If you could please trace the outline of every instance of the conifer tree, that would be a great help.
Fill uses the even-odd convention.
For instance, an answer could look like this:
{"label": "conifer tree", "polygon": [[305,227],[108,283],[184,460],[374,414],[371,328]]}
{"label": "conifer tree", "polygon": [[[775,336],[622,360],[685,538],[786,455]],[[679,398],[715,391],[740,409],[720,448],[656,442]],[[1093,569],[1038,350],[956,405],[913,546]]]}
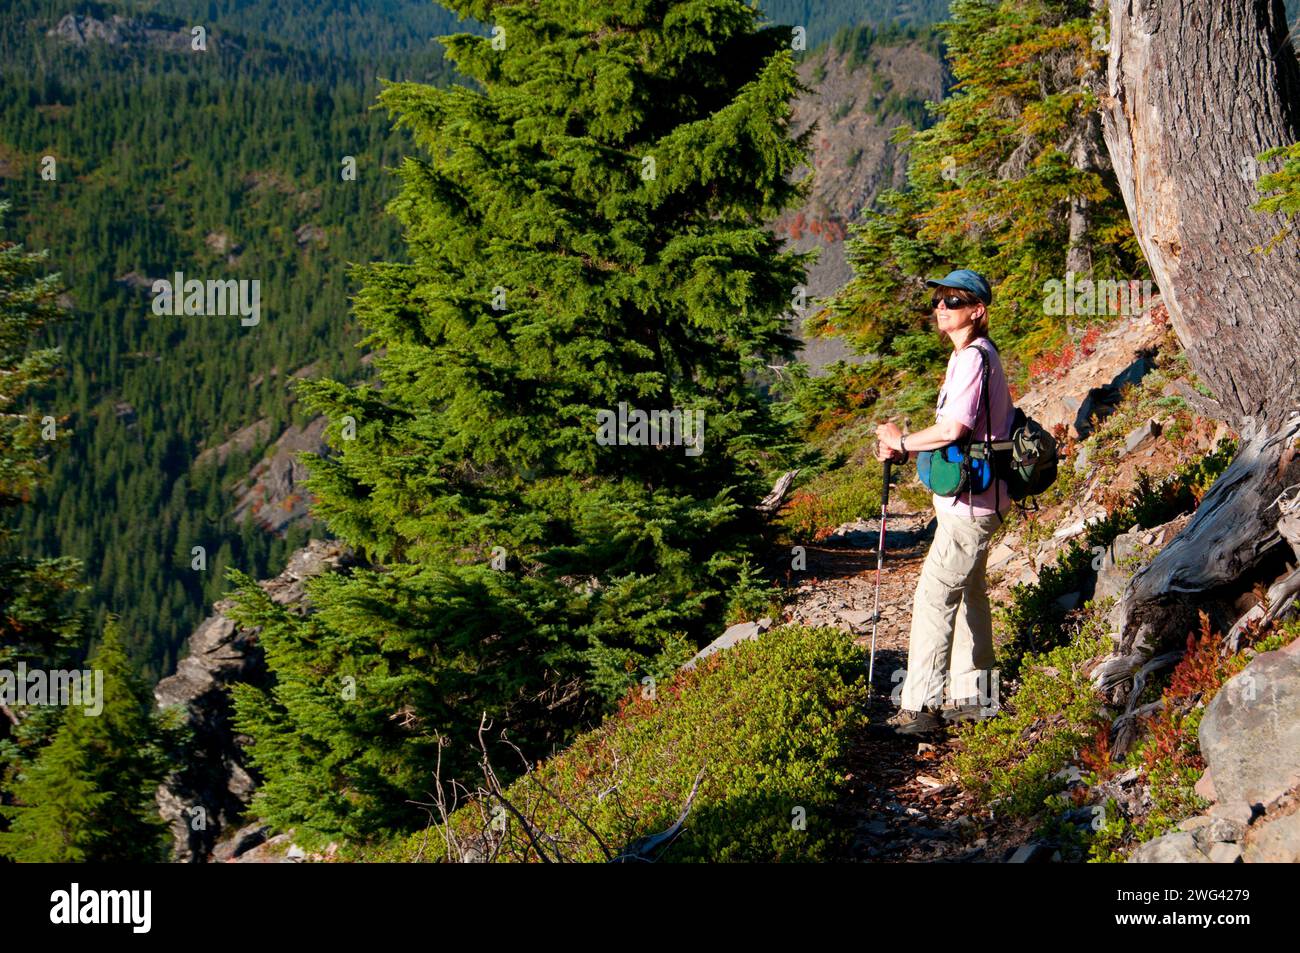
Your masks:
{"label": "conifer tree", "polygon": [[102,673],[102,711],[89,714],[84,706],[68,706],[54,738],[8,786],[12,803],[0,809],[10,822],[10,831],[0,833],[0,855],[21,862],[62,862],[157,861],[163,859],[163,825],[154,798],[163,770],[149,695],[135,679],[118,627],[111,623],[88,663],[88,669]]}
{"label": "conifer tree", "polygon": [[978,269],[995,282],[993,318],[1011,352],[1031,353],[1058,342],[1070,324],[1083,322],[1045,308],[1044,283],[1068,278],[1129,280],[1149,277],[1106,155],[1094,86],[1105,58],[1105,18],[1095,12],[1093,0],[953,0],[950,21],[941,25],[955,84],[950,96],[933,106],[936,122],[922,131],[901,128],[896,137],[910,148],[907,189],[882,193],[879,209],[854,231],[848,250],[855,276],[830,308],[811,322],[811,327],[848,334],[861,349],[886,355],[882,369],[915,370],[930,366],[942,353],[941,343],[917,308],[926,292],[922,279],[960,266]]}
{"label": "conifer tree", "polygon": [[[0,239],[0,667],[11,668],[19,662],[43,667],[64,661],[80,633],[76,617],[69,607],[69,595],[79,588],[80,564],[69,558],[35,559],[22,554],[14,527],[18,508],[27,503],[46,474],[46,460],[61,436],[59,421],[50,421],[28,403],[34,392],[54,376],[61,356],[56,348],[34,348],[31,342],[45,324],[58,318],[59,275],[42,275],[47,255],[29,252],[15,243]],[[21,756],[23,747],[37,744],[48,728],[48,719],[12,710],[0,718],[0,768]],[[55,440],[48,440],[50,423],[54,428]],[[0,203],[0,219],[8,208]]]}
{"label": "conifer tree", "polygon": [[[425,800],[444,736],[443,780],[472,765],[481,713],[533,755],[562,742],[637,682],[664,677],[718,631],[728,593],[756,539],[753,510],[789,442],[751,382],[753,370],[793,352],[786,313],[803,279],[806,257],[784,252],[764,225],[802,193],[790,178],[804,152],[789,130],[791,96],[798,90],[788,29],[756,29],[759,13],[741,0],[454,0],[449,7],[493,26],[493,35],[445,37],[448,54],[476,88],[393,84],[380,98],[425,154],[403,161],[401,194],[389,207],[404,227],[410,261],[365,266],[356,307],[379,373],[374,383],[306,382],[300,390],[307,405],[328,415],[333,455],[309,461],[318,514],[372,565],[312,583],[313,612],[304,618],[278,607],[240,576],[243,621],[258,625],[275,683],[267,693],[240,686],[236,707],[264,780],[257,811],[276,823],[354,834],[421,819],[406,799]],[[620,406],[704,415],[702,453],[683,446],[602,445],[597,414]]]}

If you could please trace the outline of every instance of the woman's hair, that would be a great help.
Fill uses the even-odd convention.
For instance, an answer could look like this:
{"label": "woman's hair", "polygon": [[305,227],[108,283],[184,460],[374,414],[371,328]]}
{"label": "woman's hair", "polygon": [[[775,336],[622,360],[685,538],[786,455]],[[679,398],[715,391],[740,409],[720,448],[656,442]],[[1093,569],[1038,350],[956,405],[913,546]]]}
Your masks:
{"label": "woman's hair", "polygon": [[[976,294],[965,289],[941,286],[934,289],[934,293],[939,296],[958,296],[966,305],[985,304]],[[983,313],[979,318],[975,319],[974,323],[977,336],[988,338],[993,343],[989,335],[988,312],[986,304]],[[997,350],[997,344],[993,345]]]}

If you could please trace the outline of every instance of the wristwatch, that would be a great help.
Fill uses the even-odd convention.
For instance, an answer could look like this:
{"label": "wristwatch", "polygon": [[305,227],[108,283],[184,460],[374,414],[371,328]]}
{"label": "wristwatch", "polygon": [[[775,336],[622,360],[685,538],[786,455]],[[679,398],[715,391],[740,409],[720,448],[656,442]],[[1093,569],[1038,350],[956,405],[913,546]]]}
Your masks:
{"label": "wristwatch", "polygon": [[908,453],[905,444],[905,440],[906,434],[900,434],[900,449],[906,456]]}

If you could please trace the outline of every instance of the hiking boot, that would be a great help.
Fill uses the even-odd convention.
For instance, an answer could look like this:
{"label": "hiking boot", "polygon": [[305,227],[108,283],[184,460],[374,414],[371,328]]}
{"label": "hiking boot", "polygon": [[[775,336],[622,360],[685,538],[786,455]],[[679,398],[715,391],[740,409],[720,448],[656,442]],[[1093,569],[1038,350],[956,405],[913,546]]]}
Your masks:
{"label": "hiking boot", "polygon": [[923,709],[919,711],[900,709],[897,713],[886,720],[886,724],[892,727],[895,734],[904,736],[928,734],[943,729],[945,723],[931,710]]}
{"label": "hiking boot", "polygon": [[974,701],[964,701],[949,705],[945,705],[942,714],[943,720],[949,724],[984,721],[996,716],[1000,710],[995,706],[986,706]]}

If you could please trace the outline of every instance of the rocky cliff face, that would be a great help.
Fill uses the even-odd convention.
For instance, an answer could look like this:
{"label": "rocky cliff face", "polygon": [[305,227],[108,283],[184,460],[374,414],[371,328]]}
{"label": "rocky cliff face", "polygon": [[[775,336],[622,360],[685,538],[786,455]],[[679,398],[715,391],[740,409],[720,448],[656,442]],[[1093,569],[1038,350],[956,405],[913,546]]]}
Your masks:
{"label": "rocky cliff face", "polygon": [[[189,27],[168,26],[148,18],[131,18],[116,14],[100,19],[92,15],[67,14],[46,34],[63,42],[76,46],[102,44],[118,47],[144,46],[175,52],[191,51],[192,36]],[[208,49],[216,49],[221,43],[215,38],[209,36],[204,39]]]}
{"label": "rocky cliff face", "polygon": [[[234,725],[229,687],[237,682],[264,684],[268,674],[258,640],[258,629],[243,629],[223,614],[232,606],[228,600],[214,605],[215,612],[190,637],[188,655],[178,664],[176,673],[160,681],[154,692],[159,708],[178,707],[192,736],[175,763],[185,766],[167,779],[157,793],[161,816],[172,826],[175,858],[187,862],[206,862],[224,834],[235,831],[256,785]],[[353,564],[351,553],[338,542],[315,540],[291,556],[283,573],[260,584],[276,604],[296,604],[307,610],[305,580],[322,573],[340,571]]]}
{"label": "rocky cliff face", "polygon": [[306,466],[298,459],[301,452],[322,453],[327,447],[323,436],[326,424],[325,418],[317,417],[304,426],[290,425],[271,446],[264,457],[235,489],[236,503],[231,515],[239,522],[252,517],[263,530],[281,535],[292,525],[306,526],[311,522],[309,510],[310,498],[304,484],[308,474]]}

